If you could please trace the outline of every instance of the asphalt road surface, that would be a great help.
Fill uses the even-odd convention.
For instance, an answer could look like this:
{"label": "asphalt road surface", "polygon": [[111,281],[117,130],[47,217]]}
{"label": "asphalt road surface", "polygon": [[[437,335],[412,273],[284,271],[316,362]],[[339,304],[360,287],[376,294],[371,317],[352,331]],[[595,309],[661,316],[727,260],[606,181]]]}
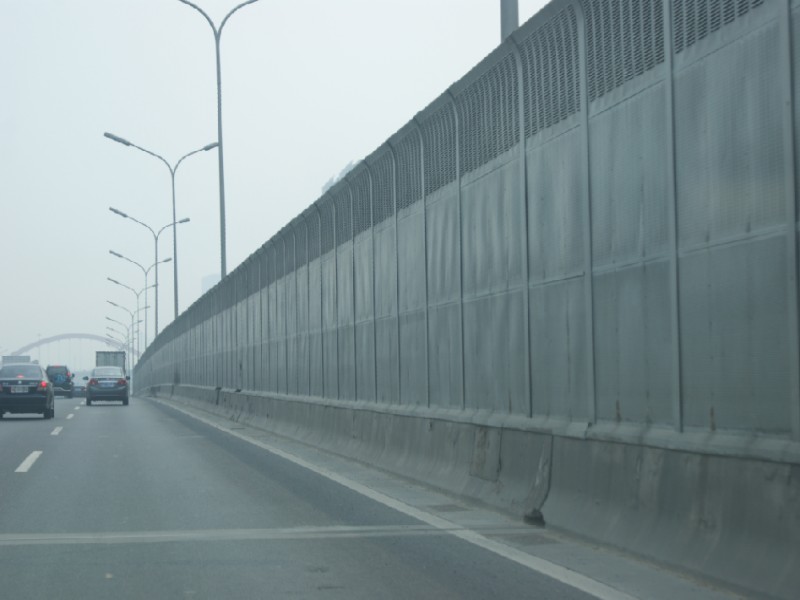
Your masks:
{"label": "asphalt road surface", "polygon": [[81,399],[56,398],[56,419],[44,421],[39,415],[6,417],[0,424],[0,597],[9,599],[280,598],[372,599],[379,598],[515,598],[560,599],[653,597],[726,598],[722,592],[628,558],[564,540],[518,522],[295,443],[200,415],[202,420],[154,401],[132,398],[129,407],[102,403],[87,408]]}

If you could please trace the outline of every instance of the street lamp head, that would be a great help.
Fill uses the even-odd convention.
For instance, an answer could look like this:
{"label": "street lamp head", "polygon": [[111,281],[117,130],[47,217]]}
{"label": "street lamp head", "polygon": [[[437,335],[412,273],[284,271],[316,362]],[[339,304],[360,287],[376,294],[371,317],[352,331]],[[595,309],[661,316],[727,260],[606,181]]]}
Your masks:
{"label": "street lamp head", "polygon": [[112,301],[108,300],[106,300],[109,304],[116,307],[121,307],[118,304]]}
{"label": "street lamp head", "polygon": [[107,281],[108,280],[116,284],[121,285],[118,281],[110,277],[107,277]]}
{"label": "street lamp head", "polygon": [[208,151],[215,148],[219,146],[219,144],[218,142],[214,142],[207,145],[202,148],[203,151]]}
{"label": "street lamp head", "polygon": [[108,132],[104,132],[104,137],[116,142],[122,144],[126,146],[132,146],[133,144],[125,139]]}
{"label": "street lamp head", "polygon": [[115,208],[109,206],[109,210],[114,213],[124,218],[128,218],[127,214]]}
{"label": "street lamp head", "polygon": [[172,259],[173,258],[169,257],[159,262],[163,263],[167,263],[172,261]]}
{"label": "street lamp head", "polygon": [[122,255],[112,250],[109,250],[109,253],[115,256],[120,258],[124,258]]}
{"label": "street lamp head", "polygon": [[178,223],[177,224],[187,223],[190,222],[190,218],[185,218],[176,222]]}

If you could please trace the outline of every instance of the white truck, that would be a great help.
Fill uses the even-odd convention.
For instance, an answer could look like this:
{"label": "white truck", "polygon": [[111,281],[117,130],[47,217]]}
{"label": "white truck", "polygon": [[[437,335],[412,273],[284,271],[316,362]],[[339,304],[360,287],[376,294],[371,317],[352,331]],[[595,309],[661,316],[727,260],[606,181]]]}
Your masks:
{"label": "white truck", "polygon": [[3,355],[2,358],[2,364],[12,364],[27,363],[32,362],[31,356],[25,355]]}
{"label": "white truck", "polygon": [[116,366],[121,368],[126,374],[126,353],[123,351],[96,351],[96,367],[107,366]]}

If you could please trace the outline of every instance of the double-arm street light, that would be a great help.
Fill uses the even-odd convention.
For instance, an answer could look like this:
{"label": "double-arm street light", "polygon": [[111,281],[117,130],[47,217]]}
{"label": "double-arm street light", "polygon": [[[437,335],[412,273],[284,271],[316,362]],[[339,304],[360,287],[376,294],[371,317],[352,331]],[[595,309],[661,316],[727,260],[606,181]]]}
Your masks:
{"label": "double-arm street light", "polygon": [[[140,309],[139,302],[140,294],[148,289],[148,287],[156,287],[154,286],[147,286],[143,288],[137,292],[134,288],[122,283],[117,280],[110,277],[106,277],[109,281],[115,284],[125,288],[133,292],[136,298],[136,310],[137,320],[139,313]],[[136,339],[137,341],[137,355],[141,356],[140,339],[140,335],[137,333]],[[137,325],[137,332],[139,329]]]}
{"label": "double-arm street light", "polygon": [[[197,153],[210,150],[218,146],[217,142],[210,143],[203,147],[183,155],[173,166],[164,158],[156,153],[135,144],[119,136],[107,132],[103,135],[111,140],[129,147],[133,147],[146,153],[162,161],[166,166],[170,172],[172,187],[172,219],[173,223],[177,222],[176,213],[176,205],[175,176],[178,168],[183,160]],[[174,298],[174,318],[177,318],[179,310],[178,299],[178,262],[177,239],[177,230],[173,230],[173,260]],[[187,219],[179,222],[189,221]]]}
{"label": "double-arm street light", "polygon": [[226,245],[225,208],[223,138],[222,132],[221,81],[220,41],[223,29],[229,18],[237,11],[245,6],[253,3],[258,0],[248,0],[234,7],[222,20],[218,28],[211,18],[198,6],[188,0],[178,0],[195,9],[206,19],[214,34],[216,55],[218,126],[218,146],[220,213],[220,246],[221,268],[221,278],[226,277]]}
{"label": "double-arm street light", "polygon": [[[134,335],[134,333],[129,331],[129,326],[123,322],[113,318],[106,316],[105,319],[122,327],[121,331],[107,324],[107,330],[122,336],[126,345],[129,345],[132,353],[134,352],[133,344],[134,340],[138,339],[138,335]],[[134,323],[138,331],[141,320],[136,320]],[[136,351],[137,358],[140,354],[138,351]],[[118,341],[123,342],[123,340],[119,340]]]}
{"label": "double-arm street light", "polygon": [[[190,222],[190,218],[185,218],[178,221],[173,221],[160,228],[157,232],[150,226],[113,207],[108,207],[111,212],[141,225],[150,231],[153,236],[154,241],[155,279],[155,294],[156,298],[155,305],[155,324],[156,336],[158,333],[158,317],[159,313],[158,292],[158,266],[159,262],[158,257],[158,240],[162,232],[169,228],[174,228],[178,224],[182,224]],[[177,294],[177,288],[173,291]],[[171,259],[174,261],[174,257]],[[175,316],[177,317],[177,311]]]}
{"label": "double-arm street light", "polygon": [[[155,289],[156,326],[156,336],[158,333],[158,324],[157,320],[158,308],[157,265],[169,262],[172,260],[170,257],[153,263],[153,264],[146,268],[141,264],[113,250],[109,250],[109,253],[116,257],[120,258],[137,266],[142,270],[144,276],[145,290],[151,287]],[[154,268],[156,266],[156,284],[152,286],[147,285],[149,271]],[[148,345],[147,312],[148,306],[145,306],[145,346]]]}
{"label": "double-arm street light", "polygon": [[[134,313],[125,307],[114,302],[110,300],[106,300],[108,304],[109,304],[124,311],[130,315],[130,326],[129,331],[132,333],[128,336],[130,341],[131,336],[134,329]],[[132,373],[133,361],[133,354],[134,354],[131,343],[128,362],[128,370],[131,375]]]}

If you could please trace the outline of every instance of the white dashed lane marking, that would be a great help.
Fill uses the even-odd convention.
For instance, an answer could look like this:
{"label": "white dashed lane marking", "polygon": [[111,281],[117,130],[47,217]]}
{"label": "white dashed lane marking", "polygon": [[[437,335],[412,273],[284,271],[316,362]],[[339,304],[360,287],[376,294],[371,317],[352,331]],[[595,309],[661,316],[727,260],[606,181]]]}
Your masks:
{"label": "white dashed lane marking", "polygon": [[56,427],[51,433],[52,436],[57,436],[63,429],[63,427],[59,426],[60,427]]}
{"label": "white dashed lane marking", "polygon": [[33,465],[42,454],[42,451],[34,451],[19,465],[15,471],[17,473],[23,473],[28,472]]}
{"label": "white dashed lane marking", "polygon": [[71,413],[67,415],[66,419],[68,420],[73,418],[75,414]]}

